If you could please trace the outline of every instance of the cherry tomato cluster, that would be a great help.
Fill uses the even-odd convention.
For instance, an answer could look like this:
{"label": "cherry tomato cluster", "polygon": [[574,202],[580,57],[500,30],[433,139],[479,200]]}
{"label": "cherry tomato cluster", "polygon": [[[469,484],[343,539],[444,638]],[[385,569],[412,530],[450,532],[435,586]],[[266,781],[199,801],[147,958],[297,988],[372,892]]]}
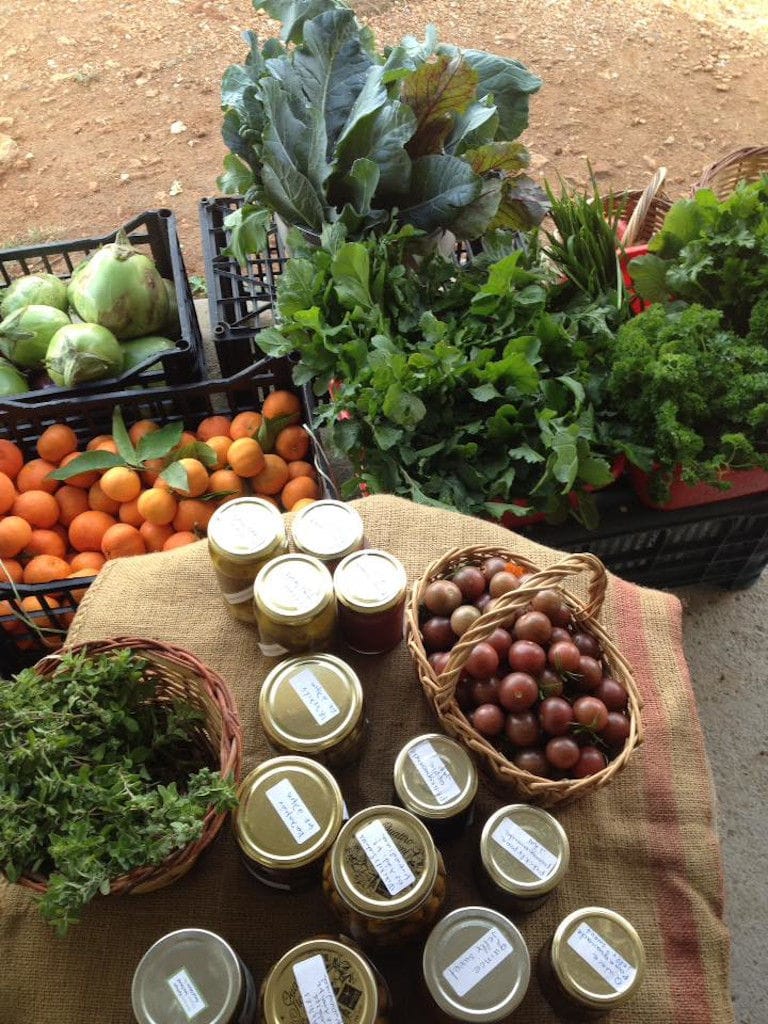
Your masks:
{"label": "cherry tomato cluster", "polygon": [[[507,628],[498,628],[471,648],[456,689],[457,702],[477,732],[493,741],[522,771],[548,778],[583,778],[599,772],[623,747],[630,733],[627,689],[611,677],[598,640],[579,626],[558,589],[542,589],[524,606],[512,612]],[[502,594],[519,588],[531,575],[498,556],[486,559],[482,565],[461,567],[449,578],[432,581],[425,589],[421,614],[421,633],[433,669],[438,675],[445,670],[452,646]]]}

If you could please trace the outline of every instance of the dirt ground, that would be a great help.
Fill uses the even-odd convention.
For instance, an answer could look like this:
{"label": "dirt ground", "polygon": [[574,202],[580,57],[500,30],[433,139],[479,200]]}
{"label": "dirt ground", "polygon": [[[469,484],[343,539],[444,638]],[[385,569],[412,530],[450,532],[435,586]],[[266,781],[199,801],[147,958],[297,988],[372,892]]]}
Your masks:
{"label": "dirt ground", "polygon": [[[0,5],[0,247],[106,232],[143,210],[169,205],[177,212],[189,273],[202,274],[197,210],[199,197],[216,193],[216,179],[225,150],[220,138],[219,84],[224,69],[245,55],[240,33],[250,27],[266,37],[277,27],[243,0],[5,0]],[[397,41],[404,33],[422,36],[428,23],[437,24],[442,40],[514,56],[542,78],[545,85],[532,102],[530,127],[523,138],[533,154],[534,173],[555,180],[558,172],[579,183],[586,178],[588,156],[603,189],[644,186],[657,165],[669,168],[667,189],[674,197],[686,193],[707,164],[741,145],[768,143],[768,104],[765,99],[765,63],[768,52],[768,1],[756,0],[501,0],[495,5],[485,0],[360,0],[357,13],[373,27],[381,43]]]}

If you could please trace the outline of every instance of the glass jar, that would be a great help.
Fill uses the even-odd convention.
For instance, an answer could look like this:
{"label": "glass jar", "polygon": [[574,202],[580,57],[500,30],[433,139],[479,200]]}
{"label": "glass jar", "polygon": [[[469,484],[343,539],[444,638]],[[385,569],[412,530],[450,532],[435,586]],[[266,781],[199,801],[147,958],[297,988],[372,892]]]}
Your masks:
{"label": "glass jar", "polygon": [[560,883],[568,870],[570,855],[568,838],[561,824],[545,810],[526,804],[514,804],[500,808],[487,819],[482,831],[476,863],[476,877],[480,890],[488,901],[508,913],[530,912],[540,906]]}
{"label": "glass jar", "polygon": [[635,928],[622,916],[611,910],[598,907],[587,907],[572,912],[558,926],[551,941],[543,948],[538,963],[538,973],[542,992],[561,1021],[584,1021],[602,1017],[618,1007],[623,1006],[634,996],[643,979],[645,970],[645,954],[642,942]]}
{"label": "glass jar", "polygon": [[283,661],[272,670],[263,682],[259,696],[259,713],[263,729],[271,746],[281,753],[301,755],[312,758],[333,768],[340,768],[353,762],[361,753],[365,732],[363,692],[359,678],[352,668],[339,658],[329,654],[311,654]]}
{"label": "glass jar", "polygon": [[497,911],[487,907],[469,906],[452,911],[437,923],[428,937],[423,954],[423,976],[432,1010],[431,1018],[448,1022],[494,1022],[507,1021],[525,997],[530,978],[530,958],[525,940],[514,924]]}
{"label": "glass jar", "polygon": [[351,505],[336,500],[326,499],[315,502],[296,513],[291,522],[291,533],[294,547],[298,552],[311,555],[322,561],[333,572],[343,557],[364,547],[364,525],[361,516]]}
{"label": "glass jar", "polygon": [[422,820],[436,840],[452,838],[462,833],[472,820],[478,777],[475,765],[465,749],[458,742],[443,734],[432,733],[412,738],[399,752],[394,767],[395,801]]}
{"label": "glass jar", "polygon": [[154,943],[144,955],[135,971],[132,984],[132,1007],[137,1024],[187,1024],[191,1019],[197,1024],[255,1024],[257,1009],[256,989],[251,974],[228,943],[216,934],[202,929],[188,928],[169,933]]}
{"label": "glass jar", "polygon": [[270,560],[288,551],[288,541],[283,518],[277,509],[267,501],[256,497],[239,497],[224,503],[212,515],[207,528],[208,549],[227,609],[235,619],[253,624],[256,620],[253,605],[253,584],[260,569]]}
{"label": "glass jar", "polygon": [[253,585],[255,615],[260,637],[259,647],[266,656],[277,657],[289,653],[298,653],[325,649],[333,642],[336,624],[336,608],[332,578],[327,568],[317,559],[307,555],[287,554],[274,559],[261,569]]}
{"label": "glass jar", "polygon": [[363,946],[398,946],[414,939],[429,928],[440,912],[446,893],[446,874],[442,858],[425,826],[407,810],[393,806],[381,805],[367,808],[354,815],[342,828],[323,865],[323,888],[327,899],[341,921],[345,931]]}
{"label": "glass jar", "polygon": [[345,1024],[389,1024],[391,1009],[391,997],[385,981],[364,955],[349,939],[342,937],[319,936],[305,941],[292,948],[271,968],[262,985],[260,996],[261,1024],[310,1024],[341,1021]]}
{"label": "glass jar", "polygon": [[266,760],[244,778],[238,789],[239,804],[233,813],[234,832],[244,863],[253,876],[268,887],[290,891],[299,891],[310,886],[320,878],[323,858],[335,840],[345,815],[343,798],[337,782],[327,769],[313,760],[295,756],[285,756]]}
{"label": "glass jar", "polygon": [[404,625],[404,611],[407,587],[406,570],[399,560],[387,552],[375,549],[367,549],[347,555],[339,564],[334,574],[334,587],[338,604],[340,632],[347,645],[355,651],[364,654],[380,654],[392,649],[402,640]]}

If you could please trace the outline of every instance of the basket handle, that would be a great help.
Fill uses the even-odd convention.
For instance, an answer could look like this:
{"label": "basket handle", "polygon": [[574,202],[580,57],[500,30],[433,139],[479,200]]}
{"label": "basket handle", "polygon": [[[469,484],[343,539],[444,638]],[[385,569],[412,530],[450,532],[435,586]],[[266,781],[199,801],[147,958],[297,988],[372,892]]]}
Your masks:
{"label": "basket handle", "polygon": [[662,186],[666,177],[667,171],[666,167],[658,167],[639,199],[627,224],[622,240],[622,245],[626,248],[633,244],[646,217],[651,205]]}

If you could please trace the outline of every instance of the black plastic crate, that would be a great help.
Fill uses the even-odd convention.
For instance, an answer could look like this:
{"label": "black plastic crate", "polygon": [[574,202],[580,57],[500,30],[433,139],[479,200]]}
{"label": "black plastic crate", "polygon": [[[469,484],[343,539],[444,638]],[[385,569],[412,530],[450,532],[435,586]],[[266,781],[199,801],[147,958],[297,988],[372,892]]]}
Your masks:
{"label": "black plastic crate", "polygon": [[[310,425],[315,403],[310,387],[296,388],[291,379],[291,363],[284,359],[263,359],[232,378],[198,383],[175,389],[150,389],[142,392],[128,391],[106,395],[67,397],[47,406],[23,405],[9,400],[0,421],[0,437],[12,440],[24,450],[25,458],[33,458],[38,437],[53,422],[68,424],[77,433],[82,448],[92,436],[110,432],[114,407],[119,404],[127,427],[144,418],[161,423],[182,419],[187,428],[194,429],[202,419],[215,413],[231,414],[260,408],[267,395],[274,390],[285,389],[298,393],[302,403],[302,421]],[[33,585],[17,584],[16,591],[7,583],[0,582],[0,600],[10,602],[14,614],[0,615],[0,672],[9,672],[33,663],[47,652],[41,638],[19,619],[20,601],[29,597],[37,598],[43,608],[32,613],[31,619],[57,630],[66,630],[77,606],[73,594],[93,582],[91,577]],[[314,438],[314,463],[318,472],[322,497],[338,497],[331,467],[321,444]]]}
{"label": "black plastic crate", "polygon": [[[178,237],[175,216],[170,209],[143,212],[123,226],[132,244],[144,254],[152,257],[161,276],[174,282],[179,310],[180,334],[175,349],[151,358],[141,365],[117,377],[85,383],[71,389],[55,387],[31,391],[13,399],[33,403],[57,402],[64,397],[106,393],[134,386],[179,386],[203,380],[207,374],[202,337],[188,280]],[[49,243],[0,251],[0,289],[17,278],[32,273],[51,273],[67,281],[76,266],[90,253],[101,246],[114,241],[117,235],[117,231],[101,237]],[[0,419],[3,414],[6,399],[0,399]]]}

